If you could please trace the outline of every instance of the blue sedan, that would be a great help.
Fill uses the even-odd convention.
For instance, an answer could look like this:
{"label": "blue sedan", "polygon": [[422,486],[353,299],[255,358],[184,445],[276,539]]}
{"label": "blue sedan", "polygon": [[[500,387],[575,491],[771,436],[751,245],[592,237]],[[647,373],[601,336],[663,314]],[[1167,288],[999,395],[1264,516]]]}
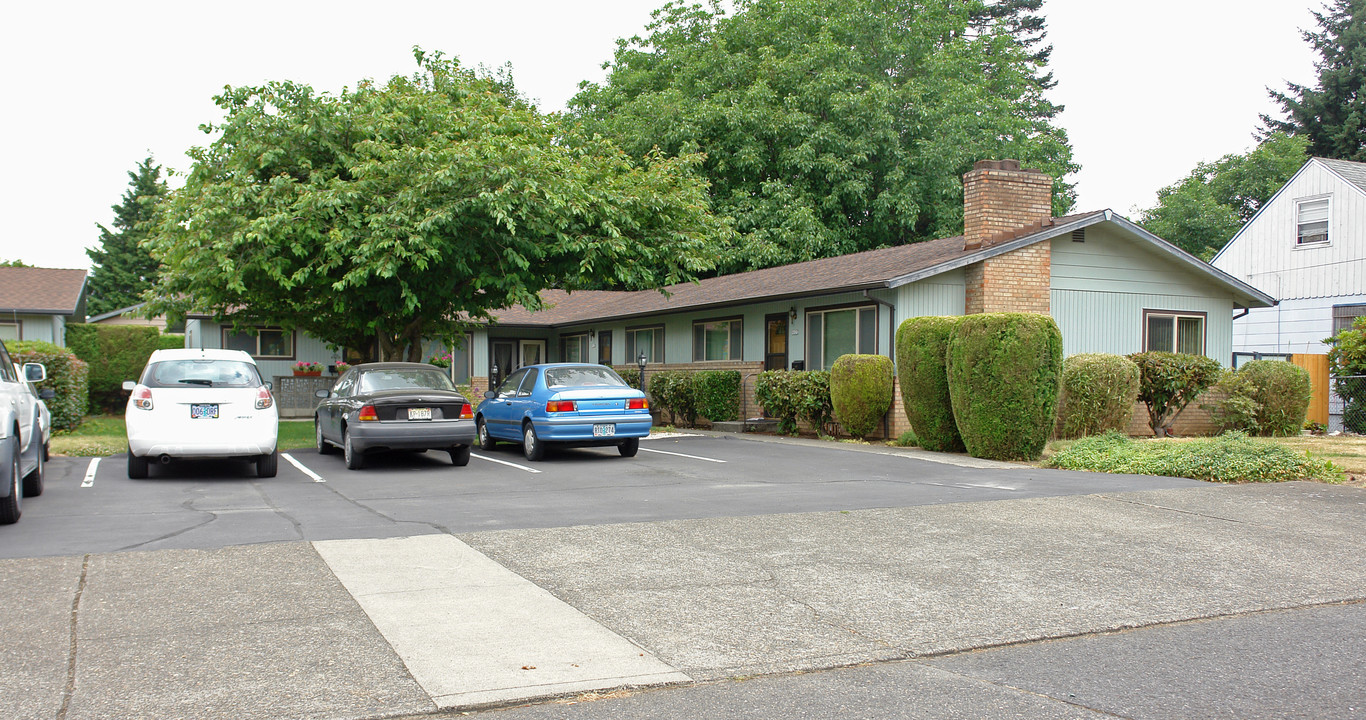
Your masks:
{"label": "blue sedan", "polygon": [[652,422],[645,394],[630,387],[608,366],[583,363],[562,363],[526,366],[513,372],[496,389],[486,392],[475,416],[479,446],[485,450],[492,450],[499,440],[521,443],[525,457],[533,462],[542,459],[548,443],[566,446],[616,446],[624,458],[637,455],[640,438],[648,436]]}

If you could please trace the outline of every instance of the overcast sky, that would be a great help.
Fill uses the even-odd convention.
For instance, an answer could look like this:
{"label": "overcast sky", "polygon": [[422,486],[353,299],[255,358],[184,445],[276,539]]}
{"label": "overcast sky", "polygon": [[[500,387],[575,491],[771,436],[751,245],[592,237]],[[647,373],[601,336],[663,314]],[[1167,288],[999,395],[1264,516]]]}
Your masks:
{"label": "overcast sky", "polygon": [[[384,79],[413,72],[412,45],[457,55],[466,65],[511,63],[517,87],[546,111],[561,109],[583,79],[601,80],[618,38],[642,33],[657,0],[568,2],[564,0],[313,2],[245,0],[233,3],[152,2],[136,0],[115,3],[86,1],[75,3],[13,2],[7,9],[0,51],[10,99],[0,117],[7,166],[0,189],[0,257],[45,267],[89,267],[84,248],[99,244],[97,223],[112,224],[111,210],[129,184],[127,173],[149,153],[170,169],[188,171],[187,147],[207,143],[198,126],[221,118],[211,99],[224,86],[287,79],[334,91],[361,78]],[[1179,179],[1197,163],[1252,148],[1259,113],[1272,111],[1265,87],[1283,88],[1286,80],[1313,85],[1313,55],[1298,29],[1311,28],[1320,0],[1150,0],[1141,3],[1088,0],[1046,0],[1044,7],[1058,86],[1051,97],[1067,107],[1058,122],[1067,130],[1081,171],[1070,178],[1077,186],[1079,211],[1111,208],[1127,216],[1154,203],[1156,190]]]}

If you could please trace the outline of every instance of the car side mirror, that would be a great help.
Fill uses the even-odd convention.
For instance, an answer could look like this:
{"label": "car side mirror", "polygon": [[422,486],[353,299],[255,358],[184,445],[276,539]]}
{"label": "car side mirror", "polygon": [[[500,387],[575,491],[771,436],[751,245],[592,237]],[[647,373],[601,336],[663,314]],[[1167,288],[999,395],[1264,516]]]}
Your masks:
{"label": "car side mirror", "polygon": [[38,383],[43,381],[47,378],[45,366],[39,363],[25,363],[23,367],[25,379],[30,382]]}
{"label": "car side mirror", "polygon": [[122,382],[122,389],[126,391],[132,391],[137,385],[136,381],[129,380]]}
{"label": "car side mirror", "polygon": [[267,381],[263,383],[264,387],[269,391],[273,391],[273,382],[269,381]]}
{"label": "car side mirror", "polygon": [[39,398],[44,401],[54,399],[56,395],[55,391],[51,388],[43,388],[39,394]]}
{"label": "car side mirror", "polygon": [[483,392],[483,397],[486,399],[493,399],[496,397],[496,393],[491,390]]}
{"label": "car side mirror", "polygon": [[327,399],[330,395],[330,391],[323,389],[319,389],[314,391],[314,396],[319,399]]}

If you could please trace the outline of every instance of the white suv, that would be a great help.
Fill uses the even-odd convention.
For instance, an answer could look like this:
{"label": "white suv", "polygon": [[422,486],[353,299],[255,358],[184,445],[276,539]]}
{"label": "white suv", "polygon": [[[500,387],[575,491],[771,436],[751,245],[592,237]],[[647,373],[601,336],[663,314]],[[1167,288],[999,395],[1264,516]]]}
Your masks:
{"label": "white suv", "polygon": [[43,489],[44,457],[41,423],[37,399],[30,393],[26,381],[40,382],[45,379],[45,368],[41,364],[29,363],[22,366],[23,377],[18,374],[5,346],[0,341],[0,494],[0,524],[11,524],[18,521],[21,513],[21,497],[32,497],[41,494]]}
{"label": "white suv", "polygon": [[263,381],[251,356],[242,351],[211,349],[173,349],[154,351],[138,382],[126,381],[122,387],[132,392],[125,411],[129,450],[127,471],[130,478],[146,478],[151,459],[166,464],[173,458],[254,458],[259,477],[274,477],[277,471],[278,412],[269,385]]}

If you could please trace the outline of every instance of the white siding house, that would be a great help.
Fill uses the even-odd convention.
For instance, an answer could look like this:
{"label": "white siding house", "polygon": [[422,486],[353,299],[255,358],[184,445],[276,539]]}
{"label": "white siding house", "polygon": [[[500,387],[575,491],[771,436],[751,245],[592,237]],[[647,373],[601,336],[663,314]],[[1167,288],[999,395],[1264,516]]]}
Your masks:
{"label": "white siding house", "polygon": [[1366,164],[1313,157],[1261,209],[1211,261],[1214,266],[1279,300],[1276,307],[1254,308],[1233,322],[1233,347],[1235,352],[1323,354],[1329,349],[1322,341],[1350,324],[1355,317],[1366,314]]}

